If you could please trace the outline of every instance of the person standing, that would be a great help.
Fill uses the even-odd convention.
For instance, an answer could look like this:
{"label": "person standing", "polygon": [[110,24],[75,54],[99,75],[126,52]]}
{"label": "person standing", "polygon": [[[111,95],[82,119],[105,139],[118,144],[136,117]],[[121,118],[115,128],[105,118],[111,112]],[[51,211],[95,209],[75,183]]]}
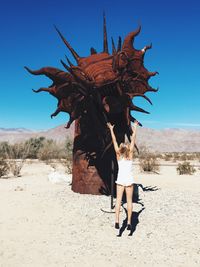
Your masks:
{"label": "person standing", "polygon": [[132,170],[133,152],[135,143],[136,135],[136,131],[138,123],[138,121],[134,121],[132,128],[133,132],[131,136],[131,140],[130,144],[121,143],[119,147],[114,133],[113,127],[114,129],[114,125],[111,125],[111,123],[107,123],[107,125],[110,130],[113,144],[117,159],[118,165],[118,171],[117,180],[115,181],[117,188],[117,192],[115,210],[115,228],[119,230],[119,216],[122,198],[124,190],[125,190],[127,202],[127,209],[128,213],[127,224],[127,230],[131,230],[131,221],[133,204],[132,203],[134,178],[133,175]]}

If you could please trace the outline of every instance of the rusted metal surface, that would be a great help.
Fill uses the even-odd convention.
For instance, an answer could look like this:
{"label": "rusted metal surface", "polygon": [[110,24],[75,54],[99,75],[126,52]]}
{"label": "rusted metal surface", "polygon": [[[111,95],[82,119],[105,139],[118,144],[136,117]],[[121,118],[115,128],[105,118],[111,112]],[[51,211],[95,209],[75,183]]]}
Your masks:
{"label": "rusted metal surface", "polygon": [[[95,135],[86,136],[85,139],[84,127],[81,133],[80,129],[81,119],[75,120],[75,134],[73,152],[73,169],[72,190],[76,192],[90,194],[104,194],[109,195],[111,190],[111,175],[114,175],[116,178],[117,170],[117,164],[115,154],[112,148],[103,155],[102,154],[102,144],[97,140]],[[113,160],[113,165],[111,164]]]}
{"label": "rusted metal surface", "polygon": [[48,92],[58,99],[58,105],[56,110],[50,117],[56,116],[59,112],[67,112],[70,117],[65,128],[69,128],[72,122],[76,120],[73,157],[73,179],[72,188],[75,192],[97,194],[109,192],[110,188],[111,162],[115,162],[114,172],[117,172],[116,160],[112,144],[110,133],[106,125],[108,121],[115,125],[114,129],[118,143],[124,142],[125,134],[129,140],[132,133],[131,124],[135,119],[131,114],[131,110],[146,113],[150,113],[135,105],[132,101],[135,97],[142,97],[152,104],[151,100],[144,94],[147,92],[157,92],[158,89],[152,88],[148,83],[149,79],[159,72],[150,72],[144,66],[143,62],[146,51],[153,46],[149,45],[140,50],[135,49],[133,45],[135,37],[140,33],[141,27],[130,33],[126,36],[123,42],[119,36],[117,49],[112,39],[112,53],[109,53],[107,35],[105,16],[103,22],[103,51],[98,54],[94,48],[90,49],[91,55],[86,57],[80,57],[56,27],[56,30],[66,46],[70,51],[78,64],[75,67],[66,56],[67,65],[62,59],[61,62],[66,71],[57,68],[49,67],[45,67],[34,71],[27,67],[25,67],[31,74],[38,75],[44,75],[52,80],[52,84],[47,88],[43,87],[33,91],[37,93],[43,91]]}

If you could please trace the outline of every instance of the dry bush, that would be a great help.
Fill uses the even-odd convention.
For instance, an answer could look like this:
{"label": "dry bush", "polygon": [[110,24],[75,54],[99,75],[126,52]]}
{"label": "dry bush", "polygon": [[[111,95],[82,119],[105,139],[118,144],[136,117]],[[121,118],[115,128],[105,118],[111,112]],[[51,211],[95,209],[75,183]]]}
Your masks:
{"label": "dry bush", "polygon": [[55,159],[56,160],[64,166],[67,173],[70,174],[72,173],[72,150],[73,144],[72,140],[68,139],[63,143],[59,144],[52,140],[46,140],[43,145],[38,152],[38,157],[39,159],[45,161],[47,165],[48,163],[52,168],[56,169]]}
{"label": "dry bush", "polygon": [[173,155],[173,160],[175,163],[178,159],[179,161],[179,153],[178,152],[174,152]]}
{"label": "dry bush", "polygon": [[73,152],[72,154],[73,148],[73,141],[72,140],[67,138],[65,142],[65,150],[66,156],[65,156],[67,160],[72,161],[73,155],[72,156]]}
{"label": "dry bush", "polygon": [[18,144],[10,145],[7,148],[7,149],[6,153],[5,153],[10,172],[16,177],[20,176],[21,170],[25,162],[25,158],[26,159],[29,152],[30,147],[29,143],[16,143]]}
{"label": "dry bush", "polygon": [[148,148],[144,147],[142,147],[142,149],[140,151],[139,162],[140,170],[143,171],[148,172],[152,172],[156,173],[158,172],[160,168],[159,163],[155,154],[149,152]]}
{"label": "dry bush", "polygon": [[8,142],[1,142],[0,145],[0,158],[6,159],[6,152],[9,147],[10,146]]}
{"label": "dry bush", "polygon": [[61,159],[60,162],[64,167],[65,168],[65,172],[68,174],[72,174],[72,160],[66,159]]}
{"label": "dry bush", "polygon": [[14,159],[10,160],[8,162],[10,172],[16,177],[22,176],[21,175],[21,170],[24,164],[24,161],[26,160],[18,159],[20,160]]}
{"label": "dry bush", "polygon": [[72,174],[72,168],[73,154],[72,149],[73,151],[73,141],[70,139],[66,139],[64,146],[65,148],[65,155],[60,161],[60,162],[64,167],[67,174]]}
{"label": "dry bush", "polygon": [[32,159],[37,159],[38,157],[38,152],[43,146],[45,141],[46,141],[45,137],[41,136],[40,137],[32,138],[31,138],[24,143],[29,144],[30,148],[29,147],[29,152],[27,156],[27,158]]}
{"label": "dry bush", "polygon": [[145,159],[141,159],[139,160],[140,168],[141,170],[147,172],[159,172],[160,168],[159,169],[159,164],[156,158],[154,157],[151,156],[153,155],[151,155],[147,156]]}
{"label": "dry bush", "polygon": [[180,161],[186,161],[187,159],[187,154],[186,153],[182,153],[179,158]]}
{"label": "dry bush", "polygon": [[9,167],[5,159],[1,158],[0,159],[0,178],[8,174],[9,172]]}
{"label": "dry bush", "polygon": [[173,155],[172,153],[165,153],[164,158],[165,161],[170,161],[172,159]]}
{"label": "dry bush", "polygon": [[43,146],[41,147],[40,148],[37,154],[38,159],[44,161],[49,162],[53,159],[59,159],[63,157],[64,157],[64,148],[61,144],[57,144],[56,142],[51,139],[48,139],[43,142]]}
{"label": "dry bush", "polygon": [[195,158],[196,158],[194,153],[190,153],[192,154],[187,154],[187,160],[195,160]]}
{"label": "dry bush", "polygon": [[182,163],[179,163],[177,168],[176,169],[179,175],[187,174],[191,175],[196,171],[194,167],[194,166],[191,165],[190,162],[186,162],[186,161]]}
{"label": "dry bush", "polygon": [[163,159],[163,154],[159,153],[157,155],[156,153],[156,158]]}
{"label": "dry bush", "polygon": [[195,158],[200,162],[200,152],[196,152],[195,154]]}
{"label": "dry bush", "polygon": [[66,163],[66,171],[68,174],[72,174],[72,161],[67,160]]}

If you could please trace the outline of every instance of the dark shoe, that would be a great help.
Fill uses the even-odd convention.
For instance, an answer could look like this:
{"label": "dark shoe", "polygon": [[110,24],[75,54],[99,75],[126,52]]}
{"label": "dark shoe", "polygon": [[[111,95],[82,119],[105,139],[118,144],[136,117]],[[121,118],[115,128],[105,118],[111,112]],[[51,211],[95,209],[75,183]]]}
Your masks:
{"label": "dark shoe", "polygon": [[115,229],[119,229],[119,223],[115,223]]}
{"label": "dark shoe", "polygon": [[127,224],[127,230],[132,230],[132,228],[131,224]]}

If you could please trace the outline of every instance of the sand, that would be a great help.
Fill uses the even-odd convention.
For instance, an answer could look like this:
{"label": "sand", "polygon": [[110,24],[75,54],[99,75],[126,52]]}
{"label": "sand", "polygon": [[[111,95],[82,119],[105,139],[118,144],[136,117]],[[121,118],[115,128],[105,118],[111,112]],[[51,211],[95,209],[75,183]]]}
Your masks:
{"label": "sand", "polygon": [[[182,176],[176,175],[176,166],[162,166],[159,174],[145,174],[140,172],[138,166],[135,166],[135,182],[142,184],[146,192],[139,188],[139,196],[144,206],[138,203],[133,204],[133,217],[136,226],[132,235],[123,226],[121,231],[114,229],[114,214],[104,213],[101,208],[109,210],[110,206],[110,198],[105,196],[83,195],[71,191],[70,181],[72,177],[68,176],[67,181],[62,181],[58,183],[53,183],[47,179],[52,170],[51,166],[38,162],[34,162],[25,165],[22,171],[22,177],[16,178],[0,179],[0,267],[11,267],[36,267],[93,266],[193,266],[200,266],[200,210],[199,206],[200,194],[200,171],[197,167],[197,172],[193,175],[186,175]],[[121,226],[126,218],[126,212],[122,208],[121,217]]]}

